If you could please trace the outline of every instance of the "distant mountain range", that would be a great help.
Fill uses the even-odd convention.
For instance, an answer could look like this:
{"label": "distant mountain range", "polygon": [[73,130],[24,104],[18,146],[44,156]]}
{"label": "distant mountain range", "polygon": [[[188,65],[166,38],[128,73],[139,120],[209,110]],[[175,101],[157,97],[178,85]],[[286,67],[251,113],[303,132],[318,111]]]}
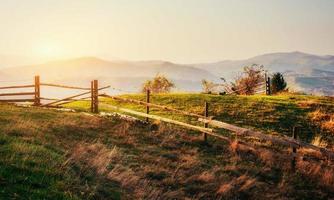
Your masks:
{"label": "distant mountain range", "polygon": [[34,75],[38,74],[44,82],[52,82],[84,86],[89,86],[91,80],[98,79],[103,84],[110,84],[125,91],[136,92],[140,91],[140,88],[144,81],[153,77],[158,74],[164,75],[174,81],[176,84],[178,91],[198,91],[201,87],[200,83],[202,79],[217,80],[216,76],[205,70],[197,68],[192,66],[176,64],[170,62],[160,61],[139,61],[135,62],[125,61],[108,61],[93,57],[84,57],[75,59],[56,61],[38,65],[11,67],[0,70],[0,76],[3,82],[11,82],[17,80],[30,80]]}
{"label": "distant mountain range", "polygon": [[211,72],[226,79],[231,80],[237,73],[241,71],[244,66],[248,66],[254,64],[264,65],[265,68],[269,73],[280,72],[284,73],[288,82],[289,88],[296,91],[321,95],[334,95],[334,56],[329,55],[325,56],[320,56],[298,52],[288,52],[286,53],[276,53],[266,54],[243,60],[239,60],[233,61],[229,60],[213,63],[195,64],[194,66]]}
{"label": "distant mountain range", "polygon": [[110,84],[125,91],[134,92],[138,92],[141,86],[144,81],[153,77],[157,74],[162,74],[173,80],[176,83],[177,91],[201,91],[201,80],[205,79],[217,82],[223,77],[230,81],[245,66],[255,64],[264,65],[266,70],[270,73],[276,72],[280,72],[284,73],[290,88],[294,90],[309,93],[334,96],[334,56],[319,56],[298,52],[291,52],[289,53],[275,53],[262,55],[244,60],[228,60],[219,62],[211,63],[191,64],[185,65],[162,61],[109,61],[93,57],[85,57],[73,59],[50,62],[43,64],[27,66],[9,67],[0,70],[1,84],[5,84],[17,80],[30,80],[34,75],[39,74],[44,82],[53,82],[85,86],[89,85],[89,81],[93,79],[99,79],[102,84]]}

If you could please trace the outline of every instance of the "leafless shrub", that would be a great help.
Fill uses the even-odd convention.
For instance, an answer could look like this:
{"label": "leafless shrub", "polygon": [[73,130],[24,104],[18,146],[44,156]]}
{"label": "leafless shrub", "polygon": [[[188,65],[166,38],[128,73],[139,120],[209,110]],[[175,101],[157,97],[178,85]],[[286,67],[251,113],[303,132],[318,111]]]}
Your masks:
{"label": "leafless shrub", "polygon": [[254,64],[251,66],[245,66],[243,70],[242,74],[241,74],[234,79],[236,80],[232,83],[232,90],[237,94],[247,95],[251,95],[255,93],[256,88],[258,87],[260,83],[264,81],[264,77],[262,73],[263,71],[263,66],[259,66],[259,65]]}
{"label": "leafless shrub", "polygon": [[213,92],[216,86],[216,84],[210,81],[203,79],[202,82],[202,89],[204,93],[209,94]]}

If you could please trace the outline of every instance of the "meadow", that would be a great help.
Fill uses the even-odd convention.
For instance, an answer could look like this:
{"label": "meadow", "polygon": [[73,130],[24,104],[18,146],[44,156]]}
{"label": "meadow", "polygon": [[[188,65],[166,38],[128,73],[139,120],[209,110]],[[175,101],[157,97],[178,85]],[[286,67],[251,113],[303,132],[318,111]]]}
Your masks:
{"label": "meadow", "polygon": [[[150,102],[153,103],[163,105],[180,110],[203,115],[205,102],[209,102],[209,116],[213,116],[215,119],[243,127],[258,130],[270,134],[281,134],[291,136],[293,127],[298,127],[299,135],[300,139],[309,143],[322,141],[322,144],[327,147],[332,148],[334,144],[334,101],[333,97],[325,97],[305,95],[285,94],[269,96],[265,95],[253,95],[249,96],[196,94],[152,94]],[[150,108],[150,114],[162,116],[198,125],[203,125],[195,118],[186,116],[178,113],[165,111],[155,108]],[[126,103],[106,98],[99,101],[103,103],[131,109],[137,111],[146,112],[146,106],[130,103]],[[89,111],[90,106],[89,102],[75,102],[65,106],[71,108],[82,111]],[[124,98],[146,101],[146,95],[142,94],[133,94],[129,95],[120,95]],[[112,112],[113,110],[101,104],[100,111],[105,112]]]}
{"label": "meadow", "polygon": [[[78,112],[72,112],[34,107],[20,107],[1,103],[0,120],[0,199],[73,199],[173,199],[177,198],[202,199],[322,199],[333,198],[334,171],[331,161],[305,160],[298,160],[295,173],[290,167],[290,157],[279,153],[268,144],[259,145],[257,149],[232,137],[230,143],[209,137],[208,143],[204,143],[200,132],[186,130],[178,126],[152,121],[148,124],[118,116],[103,116],[87,113],[90,105],[86,102],[76,102],[66,106],[70,108],[75,108]],[[263,96],[221,96],[198,94],[166,94],[164,95],[152,95],[152,102],[200,114],[203,113],[203,103],[208,100],[211,114],[217,119],[244,127],[250,127],[268,134],[282,134],[291,135],[291,126],[301,126],[300,139],[312,142],[316,142],[329,148],[333,145],[333,98],[297,95]],[[152,109],[152,113],[196,124],[197,120],[174,113],[164,112]],[[143,111],[145,107],[121,103],[106,99],[100,99],[106,103]],[[125,95],[122,97],[144,100],[146,95]],[[101,111],[108,112],[112,111],[101,104]]]}

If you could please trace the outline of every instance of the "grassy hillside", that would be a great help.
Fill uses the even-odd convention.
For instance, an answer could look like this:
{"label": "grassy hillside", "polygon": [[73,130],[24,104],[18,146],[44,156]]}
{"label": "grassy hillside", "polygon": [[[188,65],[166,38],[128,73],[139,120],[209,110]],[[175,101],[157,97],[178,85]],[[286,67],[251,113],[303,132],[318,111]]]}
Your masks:
{"label": "grassy hillside", "polygon": [[[334,172],[333,165],[327,161],[297,160],[297,173],[292,173],[290,165],[290,158],[286,155],[276,153],[274,148],[265,145],[255,148],[237,140],[230,143],[215,140],[211,138],[208,144],[203,143],[199,133],[182,129],[168,124],[148,125],[139,122],[125,120],[115,116],[106,118],[82,113],[60,111],[37,108],[26,108],[0,104],[0,199],[171,199],[175,198],[212,199],[246,199],[323,199],[334,198]],[[332,99],[300,96],[263,97],[259,96],[249,97],[222,97],[207,95],[153,95],[153,102],[158,102],[200,113],[204,100],[210,100],[212,106],[210,111],[220,119],[238,124],[245,124],[269,132],[289,133],[288,129],[295,119],[303,118],[304,125],[312,121],[307,116],[315,111],[324,113],[325,107],[327,115],[333,110]],[[86,105],[82,102],[70,106],[85,109]],[[172,114],[172,118],[180,118],[183,116]],[[140,99],[144,96],[130,96]],[[276,118],[272,113],[279,114]],[[328,120],[324,116],[321,120]]]}
{"label": "grassy hillside", "polygon": [[[271,134],[282,134],[291,136],[291,130],[294,125],[299,127],[299,135],[302,140],[309,142],[317,142],[322,141],[322,145],[333,149],[334,141],[334,98],[330,97],[322,97],[303,95],[286,94],[275,96],[256,95],[252,96],[237,96],[227,95],[223,96],[199,94],[153,94],[150,102],[162,105],[199,114],[203,114],[205,101],[209,102],[209,115],[219,120],[241,126],[256,129]],[[152,108],[151,113],[200,125],[194,118],[191,118],[175,113],[159,110]],[[101,100],[105,103],[133,109],[139,111],[146,112],[146,108],[141,105],[130,104],[107,99]],[[82,110],[89,110],[90,106],[89,102],[77,102],[67,105],[67,107]],[[145,101],[145,95],[124,95],[121,97]],[[110,112],[111,110],[101,105],[101,111]]]}

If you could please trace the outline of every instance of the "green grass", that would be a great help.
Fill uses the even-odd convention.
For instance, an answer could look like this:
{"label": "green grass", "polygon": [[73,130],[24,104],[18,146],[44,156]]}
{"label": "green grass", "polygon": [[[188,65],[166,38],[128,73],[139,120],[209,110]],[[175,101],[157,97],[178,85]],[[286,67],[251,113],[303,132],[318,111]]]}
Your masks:
{"label": "green grass", "polygon": [[[0,105],[1,109],[0,116],[0,151],[0,199],[93,199],[101,197],[94,189],[98,188],[102,188],[110,193],[110,198],[118,199],[120,195],[119,187],[111,185],[108,188],[101,184],[105,182],[98,183],[97,180],[104,180],[100,177],[90,177],[84,174],[72,167],[64,167],[63,164],[67,158],[67,151],[79,141],[88,140],[92,137],[93,132],[80,127],[81,115],[62,113],[39,109],[26,109],[5,105]],[[70,122],[76,124],[73,126],[63,121],[67,119]],[[89,183],[89,187],[84,185]]]}
{"label": "green grass", "polygon": [[[199,114],[203,114],[205,101],[209,102],[209,115],[215,117],[215,119],[234,124],[239,126],[253,128],[267,133],[282,134],[292,136],[292,127],[296,126],[300,127],[299,132],[299,136],[303,141],[312,142],[315,137],[321,137],[331,147],[334,143],[334,133],[329,130],[320,129],[320,126],[311,119],[310,114],[316,110],[320,110],[330,115],[334,116],[334,102],[333,98],[327,97],[322,97],[303,95],[296,95],[288,94],[273,96],[258,95],[250,96],[237,96],[227,95],[223,96],[199,94],[153,94],[150,102],[162,105],[166,105],[170,107]],[[165,111],[153,108],[150,113],[199,125],[195,118],[185,116],[181,114]],[[138,111],[145,112],[145,106],[120,102],[108,99],[103,99],[106,103],[132,109]],[[68,107],[88,111],[90,107],[89,102],[75,102],[66,106]],[[122,95],[122,97],[145,101],[145,95]],[[99,110],[106,112],[111,112],[112,110],[107,108],[102,105]]]}
{"label": "green grass", "polygon": [[[24,108],[11,105],[0,104],[0,199],[185,199],[231,199],[324,199],[333,198],[334,168],[318,161],[298,161],[297,172],[293,174],[289,167],[290,162],[286,152],[277,151],[266,144],[260,145],[257,149],[238,143],[229,143],[209,137],[208,143],[204,143],[200,133],[183,129],[169,124],[147,125],[114,117],[103,118],[78,112],[67,112],[38,108]],[[275,132],[289,134],[289,127],[295,124],[294,118],[302,125],[309,124],[305,129],[316,129],[317,125],[310,120],[307,114],[319,109],[328,113],[333,111],[333,99],[307,96],[254,96],[250,97],[179,94],[169,94],[167,95],[152,95],[152,102],[201,114],[205,100],[211,103],[210,112],[218,119],[240,125],[262,130],[269,133]],[[194,119],[173,113],[163,112],[153,109],[152,113],[179,119],[193,123],[197,123]],[[108,103],[141,111],[146,109],[142,106],[125,104],[109,101]],[[86,102],[78,102],[69,106],[83,111],[90,108]],[[144,100],[144,95],[125,95],[125,97]],[[102,111],[112,111],[102,107]]]}

